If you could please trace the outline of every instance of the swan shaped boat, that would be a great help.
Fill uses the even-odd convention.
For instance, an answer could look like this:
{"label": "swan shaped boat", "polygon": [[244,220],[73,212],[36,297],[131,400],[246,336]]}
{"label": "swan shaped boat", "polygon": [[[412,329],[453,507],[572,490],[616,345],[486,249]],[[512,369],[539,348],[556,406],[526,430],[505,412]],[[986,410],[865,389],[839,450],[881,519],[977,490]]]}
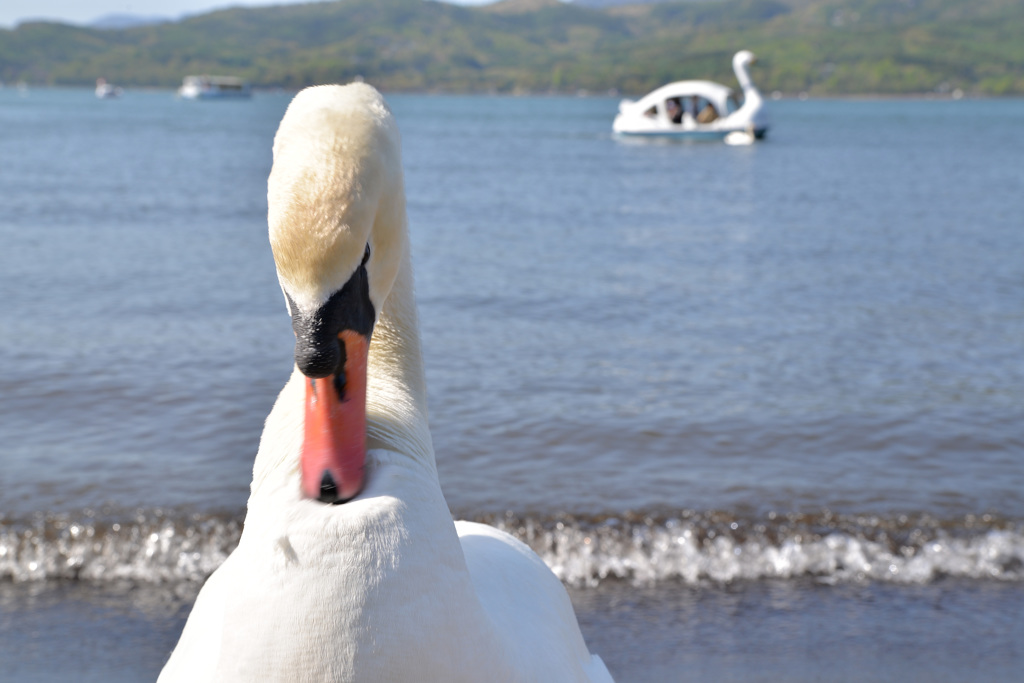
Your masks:
{"label": "swan shaped boat", "polygon": [[296,334],[295,368],[267,419],[256,458],[244,529],[238,546],[202,588],[177,645],[159,678],[160,682],[442,681],[446,682],[515,681],[612,681],[601,659],[588,652],[565,588],[534,552],[508,534],[482,524],[453,521],[439,485],[430,434],[412,274],[398,130],[382,96],[367,84],[307,88],[293,99],[276,133],[268,192],[270,240],[279,279]]}
{"label": "swan shaped boat", "polygon": [[763,138],[768,129],[768,120],[762,96],[751,80],[748,68],[757,60],[751,52],[744,50],[733,55],[733,66],[743,97],[742,105],[738,103],[735,93],[725,85],[705,80],[678,81],[662,86],[636,101],[624,100],[620,102],[619,111],[613,123],[613,133],[624,136],[655,136],[687,139],[720,140],[734,133],[744,134],[757,139]]}

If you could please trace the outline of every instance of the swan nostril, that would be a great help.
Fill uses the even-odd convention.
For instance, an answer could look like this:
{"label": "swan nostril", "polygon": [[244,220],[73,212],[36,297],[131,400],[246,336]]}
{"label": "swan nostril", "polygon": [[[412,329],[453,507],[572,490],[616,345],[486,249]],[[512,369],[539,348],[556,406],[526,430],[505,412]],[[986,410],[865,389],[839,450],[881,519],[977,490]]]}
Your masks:
{"label": "swan nostril", "polygon": [[325,470],[322,477],[320,488],[320,494],[318,500],[324,503],[333,504],[338,502],[338,489],[333,477],[330,472]]}
{"label": "swan nostril", "polygon": [[339,340],[333,338],[323,343],[316,343],[316,340],[311,340],[298,338],[295,347],[295,361],[301,372],[306,376],[313,379],[325,378],[331,375],[344,366],[345,352]]}

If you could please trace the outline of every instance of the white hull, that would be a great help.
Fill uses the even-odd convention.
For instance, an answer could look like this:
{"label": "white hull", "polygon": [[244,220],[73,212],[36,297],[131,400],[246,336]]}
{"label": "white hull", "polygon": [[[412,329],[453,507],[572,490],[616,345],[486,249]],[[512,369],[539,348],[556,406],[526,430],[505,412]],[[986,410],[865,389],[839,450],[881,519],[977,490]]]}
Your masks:
{"label": "white hull", "polygon": [[97,80],[97,84],[94,92],[96,97],[100,99],[111,99],[120,97],[123,93],[123,88],[110,84],[101,78]]}
{"label": "white hull", "polygon": [[251,97],[251,89],[249,84],[235,78],[212,76],[187,76],[178,91],[178,95],[185,99],[243,99]]}
{"label": "white hull", "polygon": [[669,128],[660,128],[649,130],[630,130],[614,131],[618,136],[637,138],[656,138],[701,141],[718,141],[723,140],[735,133],[750,134],[757,139],[762,139],[767,132],[767,128],[751,130],[747,125],[733,127],[710,129],[698,127],[687,130],[677,130]]}

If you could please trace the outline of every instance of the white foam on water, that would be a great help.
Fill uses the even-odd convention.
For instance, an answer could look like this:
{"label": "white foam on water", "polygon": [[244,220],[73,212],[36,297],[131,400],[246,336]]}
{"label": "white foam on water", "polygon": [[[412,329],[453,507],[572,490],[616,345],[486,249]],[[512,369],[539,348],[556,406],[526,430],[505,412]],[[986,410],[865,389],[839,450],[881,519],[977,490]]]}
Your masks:
{"label": "white foam on water", "polygon": [[[941,521],[924,515],[915,517],[842,517],[827,512],[816,515],[769,515],[762,519],[746,518],[719,512],[703,513],[686,512],[657,518],[630,514],[621,518],[529,517],[521,519],[511,515],[481,519],[504,529],[530,545],[565,583],[581,587],[594,586],[605,580],[624,580],[639,584],[679,581],[690,584],[812,577],[824,583],[876,581],[920,585],[943,577],[1024,582],[1024,524],[986,516]],[[140,511],[122,521],[97,521],[87,516],[52,515],[18,523],[0,521],[0,579],[18,582],[62,580],[163,582],[202,581],[214,571],[238,543],[242,522],[231,516],[169,514],[158,511]]]}
{"label": "white foam on water", "polygon": [[828,581],[860,581],[871,580],[904,583],[926,583],[943,576],[980,579],[1024,580],[1024,534],[995,530],[968,539],[948,538],[937,539],[919,547],[904,547],[895,552],[886,544],[835,531],[822,538],[791,537],[777,544],[763,539],[740,540],[722,535],[701,538],[693,528],[674,526],[630,530],[626,533],[609,534],[576,528],[545,531],[530,544],[561,579],[569,584],[593,586],[608,578],[624,579],[643,584],[676,579],[695,584],[703,580],[725,583],[741,580],[786,579],[809,576]]}
{"label": "white foam on water", "polygon": [[158,512],[139,512],[131,519],[121,522],[78,521],[64,514],[37,519],[30,524],[0,525],[0,578],[21,582],[70,579],[98,581],[133,580],[144,582],[202,581],[222,563],[237,544],[241,533],[241,523],[236,520],[202,516],[170,517]]}
{"label": "white foam on water", "polygon": [[1024,533],[1020,526],[992,519],[969,518],[949,524],[925,517],[916,519],[838,518],[830,514],[815,516],[775,516],[766,524],[719,514],[697,515],[691,513],[682,518],[630,521],[612,518],[599,522],[571,519],[546,526],[537,525],[534,520],[493,522],[529,544],[564,582],[578,586],[595,586],[603,580],[620,579],[646,584],[678,579],[688,584],[813,577],[823,582],[874,581],[924,584],[942,577],[1024,581]]}

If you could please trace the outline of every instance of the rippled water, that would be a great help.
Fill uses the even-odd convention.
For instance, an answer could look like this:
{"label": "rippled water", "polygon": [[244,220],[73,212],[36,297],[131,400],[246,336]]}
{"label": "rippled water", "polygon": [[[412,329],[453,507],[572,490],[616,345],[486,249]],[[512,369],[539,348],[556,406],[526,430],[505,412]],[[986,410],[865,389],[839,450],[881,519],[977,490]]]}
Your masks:
{"label": "rippled water", "polygon": [[[806,666],[763,667],[769,646],[748,623],[756,619],[807,640],[839,661],[838,642],[854,642],[853,653],[882,649],[918,668],[874,667],[850,680],[967,680],[980,669],[997,681],[1024,665],[1024,600],[1024,211],[1024,102],[778,102],[768,142],[751,147],[623,143],[608,134],[616,102],[605,99],[395,96],[389,97],[401,127],[434,440],[442,484],[456,515],[498,523],[530,543],[571,587],[588,640],[622,680],[816,680],[828,661],[787,650]],[[157,91],[97,102],[88,91],[0,91],[0,520],[0,629],[20,680],[50,680],[57,669],[29,640],[11,638],[20,622],[99,651],[122,636],[76,636],[78,626],[130,617],[149,638],[123,680],[152,677],[176,637],[197,585],[236,543],[261,424],[291,368],[291,333],[266,239],[265,192],[272,136],[289,96],[261,95],[248,102],[188,103]],[[977,599],[999,632],[972,630],[974,662],[957,668],[941,656],[954,634],[975,624],[956,606]],[[112,680],[110,659],[80,651],[77,664],[88,680]],[[709,630],[714,648],[695,635],[694,623]],[[848,614],[855,635],[834,626]],[[642,624],[674,633],[652,638]],[[748,658],[725,652],[729,638]]]}

